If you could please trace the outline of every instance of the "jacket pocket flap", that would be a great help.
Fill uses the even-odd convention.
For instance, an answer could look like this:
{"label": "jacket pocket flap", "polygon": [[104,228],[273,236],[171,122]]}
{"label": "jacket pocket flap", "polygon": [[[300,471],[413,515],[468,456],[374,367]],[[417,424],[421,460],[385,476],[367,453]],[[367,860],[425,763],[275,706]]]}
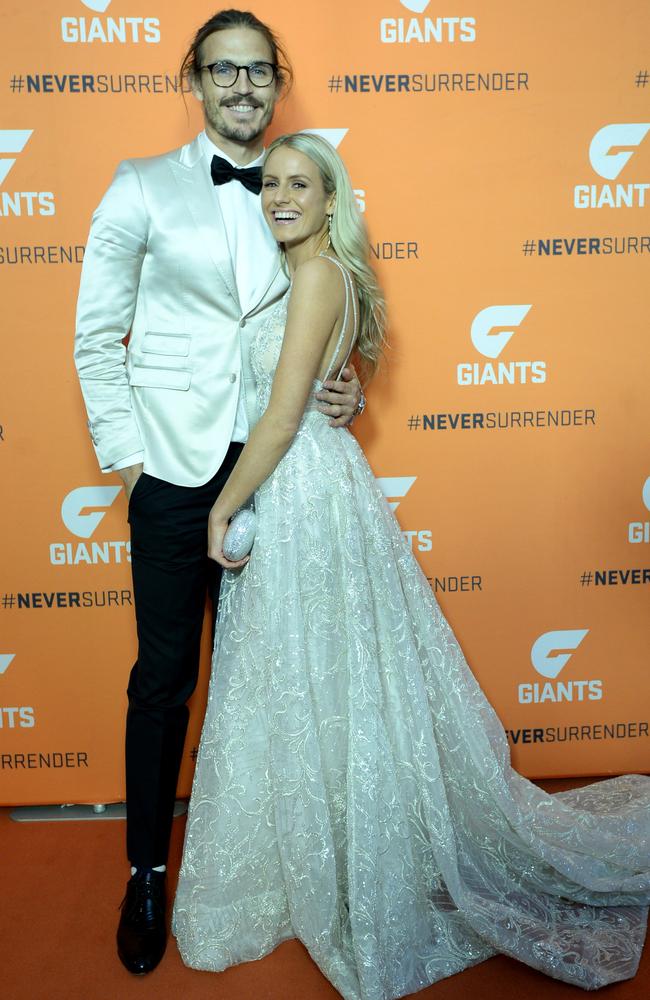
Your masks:
{"label": "jacket pocket flap", "polygon": [[191,336],[187,334],[160,333],[154,332],[146,332],[144,338],[142,349],[143,353],[152,353],[162,355],[185,357],[189,356]]}
{"label": "jacket pocket flap", "polygon": [[192,372],[188,369],[167,368],[152,366],[133,365],[129,374],[129,382],[131,386],[185,390],[189,389],[191,382]]}

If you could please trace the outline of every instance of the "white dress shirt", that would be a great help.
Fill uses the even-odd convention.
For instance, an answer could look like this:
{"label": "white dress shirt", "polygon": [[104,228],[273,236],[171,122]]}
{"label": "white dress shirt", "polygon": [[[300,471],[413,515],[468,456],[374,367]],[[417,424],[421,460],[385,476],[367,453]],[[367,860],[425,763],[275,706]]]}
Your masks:
{"label": "white dress shirt", "polygon": [[[220,209],[223,219],[241,308],[243,316],[264,291],[262,284],[268,280],[269,267],[264,263],[278,252],[277,245],[263,216],[260,196],[251,192],[238,181],[234,180],[222,185],[214,185],[215,210]],[[237,410],[231,441],[245,443],[248,437],[249,429],[243,394],[243,380],[241,380]],[[212,156],[217,155],[225,159],[234,166],[240,166],[232,158],[213,143],[204,131],[198,136],[202,147],[206,170],[210,176]],[[108,471],[115,471],[144,462],[144,452],[137,452],[115,462]],[[261,165],[264,157],[263,151],[260,156],[245,166],[250,167]]]}

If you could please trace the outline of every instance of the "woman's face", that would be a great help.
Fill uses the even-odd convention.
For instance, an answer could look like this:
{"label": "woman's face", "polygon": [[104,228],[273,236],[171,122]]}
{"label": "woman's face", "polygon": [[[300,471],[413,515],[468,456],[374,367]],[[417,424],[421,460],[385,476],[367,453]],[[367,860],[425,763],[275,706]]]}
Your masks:
{"label": "woman's face", "polygon": [[333,210],[334,196],[326,194],[318,167],[306,154],[286,146],[280,146],[270,154],[264,167],[262,197],[262,204],[265,217],[277,242],[284,244],[285,250],[305,244],[316,253],[324,240],[328,227],[327,214]]}

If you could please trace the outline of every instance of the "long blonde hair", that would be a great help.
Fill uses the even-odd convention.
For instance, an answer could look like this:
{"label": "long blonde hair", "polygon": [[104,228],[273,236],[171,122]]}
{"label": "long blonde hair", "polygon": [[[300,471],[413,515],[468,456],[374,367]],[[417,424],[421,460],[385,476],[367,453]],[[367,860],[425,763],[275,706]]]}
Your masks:
{"label": "long blonde hair", "polygon": [[344,163],[333,146],[319,135],[307,132],[297,132],[278,137],[267,149],[264,164],[273,151],[281,146],[287,146],[304,154],[315,163],[319,170],[326,195],[336,194],[330,230],[331,249],[352,274],[355,280],[359,302],[359,332],[356,348],[361,360],[365,382],[374,375],[386,344],[385,331],[385,304],[382,292],[370,264],[370,250],[368,237]]}

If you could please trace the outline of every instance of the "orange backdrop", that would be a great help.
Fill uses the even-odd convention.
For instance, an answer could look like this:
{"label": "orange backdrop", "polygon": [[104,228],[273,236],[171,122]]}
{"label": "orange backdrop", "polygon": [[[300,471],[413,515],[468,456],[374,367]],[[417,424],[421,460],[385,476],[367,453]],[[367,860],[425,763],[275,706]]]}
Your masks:
{"label": "orange backdrop", "polygon": [[[648,594],[650,585],[650,431],[648,319],[650,243],[650,112],[647,53],[650,8],[640,0],[558,2],[379,0],[321,5],[258,0],[254,11],[279,31],[293,57],[297,85],[277,113],[271,134],[303,128],[325,130],[345,159],[371,234],[375,261],[389,301],[392,348],[387,369],[370,390],[368,412],[354,427],[476,674],[508,731],[515,766],[529,777],[649,770]],[[94,459],[72,360],[75,300],[89,219],[121,158],[159,153],[189,140],[202,127],[198,106],[176,92],[175,70],[193,30],[215,10],[203,0],[182,11],[170,0],[38,0],[13,6],[4,26],[5,65],[0,82],[0,255],[5,325],[0,408],[0,455],[3,463],[0,676],[0,803],[101,802],[123,799],[122,746],[127,677],[135,652],[125,499],[117,476],[101,476]],[[188,794],[204,704],[209,652],[206,634],[203,677],[195,698],[179,792]]]}

